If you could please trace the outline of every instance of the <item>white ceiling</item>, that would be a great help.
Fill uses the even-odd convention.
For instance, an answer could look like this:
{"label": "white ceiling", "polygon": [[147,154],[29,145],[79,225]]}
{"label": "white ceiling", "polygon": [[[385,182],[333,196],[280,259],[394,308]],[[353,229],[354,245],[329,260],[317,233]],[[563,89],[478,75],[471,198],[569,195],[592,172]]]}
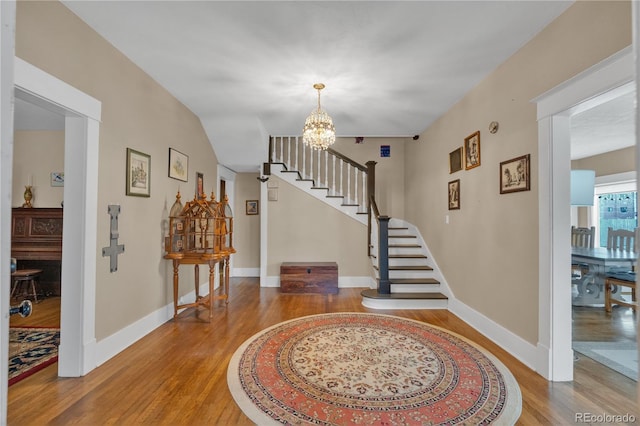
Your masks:
{"label": "white ceiling", "polygon": [[[333,117],[338,136],[379,136],[400,137],[420,134],[478,83],[570,5],[572,1],[351,1],[256,1],[62,1],[65,5],[198,115],[221,163],[236,171],[255,171],[266,158],[267,135],[299,135],[306,117],[316,105],[317,95],[311,85],[322,81],[327,87],[322,93],[322,106]],[[23,105],[17,103],[17,124]],[[583,120],[586,124],[594,124],[594,117]],[[609,122],[616,111],[606,113]],[[594,133],[585,130],[583,139]]]}

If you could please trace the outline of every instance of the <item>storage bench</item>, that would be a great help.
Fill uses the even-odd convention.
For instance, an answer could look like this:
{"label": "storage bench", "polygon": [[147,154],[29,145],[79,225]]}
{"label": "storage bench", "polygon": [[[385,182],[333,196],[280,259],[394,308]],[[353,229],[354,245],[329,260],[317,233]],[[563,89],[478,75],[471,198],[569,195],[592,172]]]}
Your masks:
{"label": "storage bench", "polygon": [[280,291],[284,293],[307,293],[338,294],[338,267],[336,262],[285,262],[281,264],[280,273]]}

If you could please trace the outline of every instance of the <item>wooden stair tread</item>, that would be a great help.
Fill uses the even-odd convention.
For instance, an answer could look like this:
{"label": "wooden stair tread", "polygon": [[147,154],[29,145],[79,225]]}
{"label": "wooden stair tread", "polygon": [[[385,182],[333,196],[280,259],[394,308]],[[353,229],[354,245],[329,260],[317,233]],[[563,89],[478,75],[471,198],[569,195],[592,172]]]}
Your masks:
{"label": "wooden stair tread", "polygon": [[416,293],[400,293],[382,294],[378,293],[377,289],[368,289],[362,291],[361,295],[365,297],[377,299],[428,299],[445,300],[449,298],[441,293],[434,292]]}
{"label": "wooden stair tread", "polygon": [[[405,266],[389,266],[389,271],[401,271],[405,270],[410,271],[422,271],[420,270],[429,271],[433,271],[433,268],[429,266],[425,265],[407,265]],[[379,269],[378,266],[374,266],[374,269]]]}
{"label": "wooden stair tread", "polygon": [[417,259],[417,258],[421,259],[425,259],[429,258],[425,255],[419,254],[392,254],[387,257],[397,259],[405,258],[408,259]]}
{"label": "wooden stair tread", "polygon": [[415,244],[389,244],[388,248],[421,248],[421,245]]}
{"label": "wooden stair tread", "polygon": [[413,278],[403,279],[398,278],[394,279],[389,279],[391,285],[398,284],[407,284],[411,285],[430,284],[439,284],[441,283],[437,280],[433,278]]}
{"label": "wooden stair tread", "polygon": [[406,227],[388,227],[388,230],[407,230],[410,228]]}
{"label": "wooden stair tread", "polygon": [[388,238],[417,238],[416,236],[412,235],[388,235]]}

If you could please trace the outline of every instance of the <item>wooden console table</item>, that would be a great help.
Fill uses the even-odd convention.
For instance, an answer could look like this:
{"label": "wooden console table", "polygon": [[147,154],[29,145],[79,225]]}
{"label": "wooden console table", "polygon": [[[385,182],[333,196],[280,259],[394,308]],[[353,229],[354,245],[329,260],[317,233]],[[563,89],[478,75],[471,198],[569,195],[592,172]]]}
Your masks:
{"label": "wooden console table", "polygon": [[[173,263],[173,286],[174,308],[174,320],[177,316],[179,309],[202,306],[209,309],[209,319],[213,318],[213,304],[215,300],[223,300],[228,304],[229,286],[229,255],[223,256],[208,254],[201,254],[190,253],[181,256],[177,256],[170,254],[165,255],[165,259],[170,259]],[[179,304],[179,268],[181,264],[188,265],[194,265],[194,269],[195,301],[191,303]],[[200,296],[199,291],[199,264],[204,264],[209,265],[209,294],[205,296]],[[220,262],[220,284],[223,288],[222,294],[214,294],[215,265]]]}
{"label": "wooden console table", "polygon": [[307,293],[338,294],[338,266],[336,262],[285,262],[281,264],[280,275],[280,291],[284,293]]}

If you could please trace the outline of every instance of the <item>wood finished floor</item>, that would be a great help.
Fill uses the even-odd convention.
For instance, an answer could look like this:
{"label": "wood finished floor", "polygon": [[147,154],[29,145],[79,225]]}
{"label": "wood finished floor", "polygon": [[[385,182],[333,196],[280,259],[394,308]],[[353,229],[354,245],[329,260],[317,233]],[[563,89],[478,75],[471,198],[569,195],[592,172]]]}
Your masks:
{"label": "wood finished floor", "polygon": [[[379,312],[419,320],[441,327],[468,338],[489,350],[509,368],[519,383],[523,398],[522,414],[517,425],[555,425],[574,424],[575,413],[612,414],[632,414],[640,421],[637,399],[637,383],[587,358],[580,358],[574,365],[574,382],[549,382],[528,368],[446,310],[415,311],[411,310],[375,311],[361,306],[360,289],[340,289],[339,295],[281,295],[277,288],[260,288],[257,279],[232,279],[230,303],[225,307],[218,303],[211,324],[206,311],[186,310],[177,321],[169,321],[84,377],[78,378],[57,378],[57,365],[51,366],[9,388],[8,417],[9,425],[222,425],[247,425],[252,424],[237,407],[227,388],[226,373],[228,361],[239,345],[252,335],[271,325],[300,316],[329,312]],[[574,312],[574,339],[579,340],[636,340],[636,316],[627,308],[615,308],[611,317],[593,308],[576,308]],[[33,316],[24,320],[15,315],[11,319],[11,325],[29,325],[54,326],[59,324],[59,299],[49,298],[36,305]]]}

